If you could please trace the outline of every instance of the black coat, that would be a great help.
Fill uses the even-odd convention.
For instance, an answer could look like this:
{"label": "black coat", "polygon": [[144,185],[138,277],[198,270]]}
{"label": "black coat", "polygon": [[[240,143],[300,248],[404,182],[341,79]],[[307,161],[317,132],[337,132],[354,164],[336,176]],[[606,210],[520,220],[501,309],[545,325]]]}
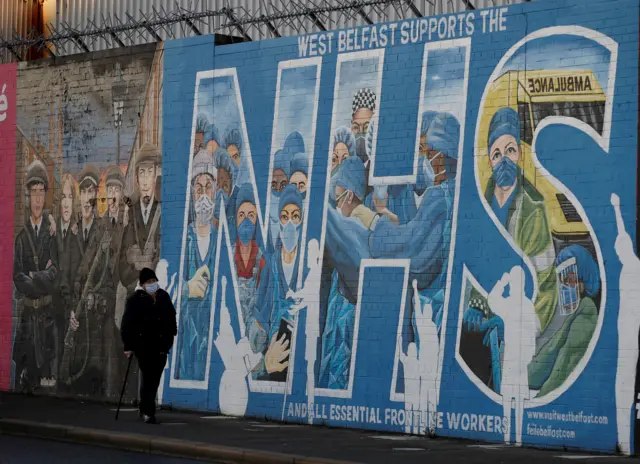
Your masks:
{"label": "black coat", "polygon": [[125,351],[132,351],[139,357],[148,354],[167,353],[173,346],[174,338],[177,334],[176,312],[169,296],[164,290],[158,289],[155,301],[145,290],[138,290],[128,298],[121,326],[121,335]]}

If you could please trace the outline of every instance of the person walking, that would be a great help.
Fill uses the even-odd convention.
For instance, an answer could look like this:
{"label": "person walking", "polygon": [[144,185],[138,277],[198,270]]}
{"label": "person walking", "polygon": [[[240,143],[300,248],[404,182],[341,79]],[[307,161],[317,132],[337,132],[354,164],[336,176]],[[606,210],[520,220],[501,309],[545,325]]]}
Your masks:
{"label": "person walking", "polygon": [[155,401],[160,381],[167,359],[167,355],[172,346],[177,333],[176,312],[170,297],[167,292],[159,288],[158,280],[154,271],[148,268],[144,268],[140,271],[139,280],[139,286],[136,290],[127,300],[121,327],[121,335],[124,346],[125,354],[129,359],[133,354],[137,358],[142,378],[140,389],[140,412],[146,423],[153,424],[157,423],[155,416]]}

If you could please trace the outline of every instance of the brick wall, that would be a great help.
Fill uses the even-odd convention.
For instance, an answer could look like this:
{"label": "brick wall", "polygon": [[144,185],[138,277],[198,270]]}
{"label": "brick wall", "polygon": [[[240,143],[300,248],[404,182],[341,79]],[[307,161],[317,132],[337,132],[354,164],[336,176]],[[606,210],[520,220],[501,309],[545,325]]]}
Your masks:
{"label": "brick wall", "polygon": [[[132,289],[125,277],[143,264],[154,265],[178,312],[178,335],[163,377],[158,401],[180,407],[294,422],[446,436],[539,446],[634,453],[636,380],[640,323],[634,315],[639,266],[634,252],[638,90],[638,4],[629,0],[581,2],[567,0],[521,5],[245,44],[219,45],[208,35],[104,56],[81,56],[62,63],[36,62],[19,68],[17,106],[16,235],[28,221],[24,201],[27,166],[39,158],[54,178],[57,171],[77,177],[86,164],[98,163],[97,216],[108,217],[105,169],[114,162],[115,131],[111,107],[116,62],[128,87],[120,139],[124,194],[134,201],[119,230],[125,235],[140,213],[140,199],[150,189],[139,179],[137,157],[146,142],[161,150],[162,180],[152,199],[162,199],[161,255],[141,257],[124,238],[112,251],[120,265],[107,267],[111,293],[91,288],[92,298],[82,299],[82,274],[64,285],[64,263],[53,288],[50,313],[60,334],[67,330],[71,310],[88,311],[89,335],[81,317],[74,356],[33,343],[29,330],[18,331],[12,352],[17,369],[13,389],[34,388],[55,394],[110,396],[121,380],[122,360],[117,333],[120,297]],[[65,193],[62,178],[47,189],[45,206],[59,224]],[[24,296],[18,291],[13,305],[17,328],[43,293]],[[61,365],[55,376],[46,368]]]}

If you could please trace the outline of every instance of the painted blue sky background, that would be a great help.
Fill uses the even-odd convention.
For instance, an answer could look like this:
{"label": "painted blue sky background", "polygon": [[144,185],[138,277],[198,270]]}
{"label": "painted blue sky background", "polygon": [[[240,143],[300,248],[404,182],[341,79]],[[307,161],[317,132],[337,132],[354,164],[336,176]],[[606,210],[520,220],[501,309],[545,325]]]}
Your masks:
{"label": "painted blue sky background", "polygon": [[461,114],[464,107],[464,75],[466,55],[467,51],[466,47],[430,50],[427,57],[425,92],[422,104],[423,111],[428,110],[447,111],[451,113],[460,121],[465,115]]}
{"label": "painted blue sky background", "polygon": [[241,129],[241,120],[237,100],[237,89],[233,77],[229,76],[209,78],[200,81],[198,96],[198,106],[197,110],[199,115],[205,115],[209,121],[215,124],[222,138],[224,138],[225,133],[234,128]]}
{"label": "painted blue sky background", "polygon": [[504,72],[515,70],[562,69],[569,69],[592,70],[595,74],[602,89],[606,93],[609,70],[610,54],[609,50],[590,39],[583,37],[564,35],[547,37],[534,40],[521,47],[505,65]]}
{"label": "painted blue sky background", "polygon": [[300,132],[303,137],[307,154],[315,141],[311,140],[313,129],[314,100],[316,89],[317,65],[295,68],[283,69],[281,74],[277,121],[275,129],[275,150],[281,148],[288,134],[294,131]]}

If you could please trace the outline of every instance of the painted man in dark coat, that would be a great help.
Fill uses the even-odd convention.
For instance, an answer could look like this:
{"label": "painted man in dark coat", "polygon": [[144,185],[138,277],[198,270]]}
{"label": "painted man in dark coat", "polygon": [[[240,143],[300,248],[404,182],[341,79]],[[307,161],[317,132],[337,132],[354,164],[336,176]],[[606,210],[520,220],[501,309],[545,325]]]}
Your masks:
{"label": "painted man in dark coat", "polygon": [[145,144],[138,155],[135,166],[135,176],[138,190],[131,200],[128,214],[127,225],[124,232],[119,262],[120,281],[127,290],[128,295],[133,293],[137,283],[140,270],[147,268],[155,269],[160,257],[160,222],[161,210],[156,189],[156,178],[160,175],[161,159],[159,151],[149,144]]}
{"label": "painted man in dark coat", "polygon": [[107,354],[105,348],[114,335],[106,328],[109,310],[113,311],[113,305],[108,305],[109,295],[114,293],[113,284],[108,275],[109,236],[96,214],[96,201],[100,176],[98,169],[91,165],[86,165],[79,176],[80,201],[82,218],[78,226],[77,245],[80,259],[74,285],[73,304],[69,324],[73,334],[74,344],[70,354],[69,381],[75,394],[94,396],[104,396]]}
{"label": "painted man in dark coat", "polygon": [[52,298],[58,287],[58,258],[56,240],[49,232],[49,215],[43,215],[49,181],[46,168],[41,161],[35,160],[27,169],[26,180],[28,212],[24,226],[15,239],[13,282],[24,307],[19,316],[19,327],[14,354],[20,387],[29,391],[33,386],[46,387],[54,387],[58,374],[57,370],[59,355],[58,337],[60,336]]}

